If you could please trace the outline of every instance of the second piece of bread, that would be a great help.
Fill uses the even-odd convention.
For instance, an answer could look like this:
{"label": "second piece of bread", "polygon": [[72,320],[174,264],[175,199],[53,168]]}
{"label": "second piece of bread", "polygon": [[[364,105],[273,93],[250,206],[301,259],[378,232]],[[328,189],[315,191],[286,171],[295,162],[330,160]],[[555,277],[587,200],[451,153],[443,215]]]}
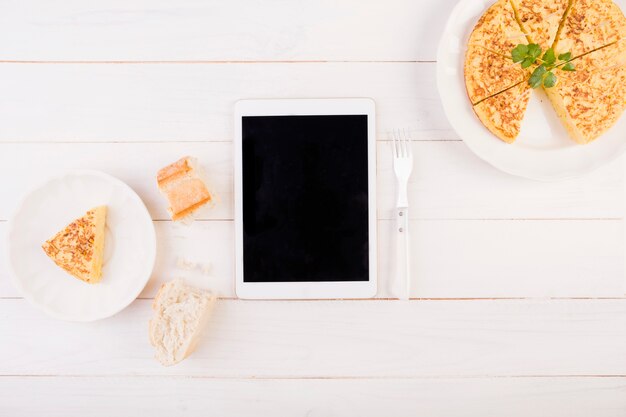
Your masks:
{"label": "second piece of bread", "polygon": [[165,366],[173,365],[181,361],[192,353],[197,345],[202,331],[209,319],[215,303],[215,297],[210,291],[196,288],[186,285],[182,279],[177,279],[163,284],[153,303],[153,308],[156,316],[149,322],[149,335],[151,344],[156,348],[156,358]]}

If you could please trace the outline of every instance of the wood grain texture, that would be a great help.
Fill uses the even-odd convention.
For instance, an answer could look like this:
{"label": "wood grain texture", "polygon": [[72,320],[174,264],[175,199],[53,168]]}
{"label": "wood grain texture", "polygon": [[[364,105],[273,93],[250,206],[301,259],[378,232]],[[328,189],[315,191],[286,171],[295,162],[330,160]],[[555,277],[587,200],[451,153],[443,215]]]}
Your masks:
{"label": "wood grain texture", "polygon": [[[472,155],[446,121],[435,85],[435,50],[443,26],[457,0],[317,1],[180,0],[176,1],[71,0],[0,2],[0,297],[0,416],[142,415],[166,416],[207,414],[247,416],[476,416],[623,417],[626,413],[626,299],[624,295],[624,160],[582,178],[558,183],[530,182],[500,173]],[[372,97],[377,103],[378,159],[379,298],[396,297],[392,260],[394,187],[387,132],[393,128],[407,128],[415,140],[416,169],[410,186],[413,259],[412,296],[429,300],[242,301],[233,298],[232,107],[239,98]],[[10,283],[5,259],[7,222],[21,193],[57,169],[94,168],[115,175],[137,190],[155,220],[159,244],[155,274],[139,299],[120,314],[97,323],[71,323],[52,320],[26,302]],[[151,300],[161,282],[180,276],[229,298],[221,301],[196,353],[176,367],[163,368],[155,361],[146,336]],[[189,227],[166,221],[165,205],[154,184],[155,170],[187,153],[199,157],[221,202]],[[209,274],[177,268],[178,258],[213,264]]]}
{"label": "wood grain texture", "polygon": [[408,301],[255,301],[221,300],[196,352],[188,359],[174,367],[163,367],[153,359],[153,350],[147,339],[147,323],[152,314],[149,300],[138,300],[117,316],[94,323],[69,323],[51,319],[34,309],[25,300],[1,300],[0,305],[0,335],[11,343],[0,343],[0,375],[175,375],[248,378],[359,377],[535,376],[626,375],[626,333],[626,300],[600,300]]}
{"label": "wood grain texture", "polygon": [[392,128],[403,127],[409,129],[415,140],[458,139],[445,118],[435,86],[435,63],[320,63],[286,64],[273,63],[239,64],[220,63],[193,65],[167,64],[158,65],[66,64],[0,64],[0,79],[4,80],[0,97],[0,112],[3,116],[0,126],[0,141],[69,141],[73,142],[152,141],[231,141],[233,136],[233,105],[238,100],[248,98],[292,98],[371,97],[376,101],[379,138]]}
{"label": "wood grain texture", "polygon": [[270,0],[255,2],[240,0],[227,1],[213,0],[149,1],[100,0],[87,2],[72,0],[53,5],[43,0],[29,0],[13,3],[0,14],[0,60],[50,61],[270,61],[335,60],[398,61],[435,60],[437,42],[455,0],[426,1],[394,0],[382,2],[374,0],[353,0],[338,2],[323,0],[314,2]]}
{"label": "wood grain texture", "polygon": [[[521,179],[500,172],[477,159],[462,142],[418,142],[414,144],[415,168],[409,187],[412,219],[572,219],[621,218],[624,210],[624,181],[623,164],[621,160],[582,178],[559,182],[538,182]],[[21,195],[56,172],[71,169],[92,169],[101,170],[119,178],[130,185],[141,197],[155,220],[169,219],[165,202],[156,187],[155,177],[157,170],[185,155],[195,155],[206,170],[212,190],[217,194],[218,202],[214,207],[200,210],[197,214],[198,219],[233,220],[233,179],[232,142],[184,143],[38,143],[16,144],[0,143],[0,178],[19,178],[19,181],[0,181],[0,221],[10,217]],[[395,176],[393,172],[390,142],[379,142],[377,170],[378,219],[394,219],[395,197]]]}
{"label": "wood grain texture", "polygon": [[[543,416],[596,417],[622,417],[626,404],[626,378],[476,378],[356,379],[255,380],[172,377],[162,378],[138,377],[128,378],[106,377],[0,377],[0,412],[15,417],[38,415],[66,417],[70,411],[73,415],[108,416],[133,413],[129,410],[141,410],[142,415],[165,415],[186,416],[206,414],[225,416],[251,417],[281,415],[309,417],[338,416],[378,417],[392,413],[396,417],[412,417],[418,415],[437,417],[480,417],[498,415],[513,417]],[[66,394],[72,392],[72,401],[68,404]]]}
{"label": "wood grain texture", "polygon": [[[412,272],[412,285],[411,296],[415,298],[506,298],[529,297],[624,297],[623,227],[620,221],[503,221],[415,220],[411,222]],[[232,221],[203,221],[187,226],[170,222],[156,222],[158,248],[156,264],[152,279],[140,297],[153,297],[161,284],[177,277],[187,278],[192,284],[212,289],[224,297],[234,297],[234,226]],[[394,252],[391,235],[395,226],[394,221],[380,220],[378,224],[379,241],[378,246],[378,298],[396,298],[403,294],[392,263]],[[3,267],[0,271],[0,297],[21,297],[10,281],[7,269]],[[179,267],[179,259],[199,264],[195,269],[186,270]],[[0,223],[0,251],[5,244],[6,223]],[[205,273],[201,266],[211,264],[210,272]]]}

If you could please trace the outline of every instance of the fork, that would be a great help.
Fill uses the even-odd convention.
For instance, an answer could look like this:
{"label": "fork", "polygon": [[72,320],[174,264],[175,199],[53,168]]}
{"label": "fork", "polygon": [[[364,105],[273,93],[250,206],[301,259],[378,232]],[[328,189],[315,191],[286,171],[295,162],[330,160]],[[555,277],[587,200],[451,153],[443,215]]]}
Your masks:
{"label": "fork", "polygon": [[411,146],[412,142],[410,136],[404,129],[400,130],[394,129],[392,133],[393,143],[393,163],[397,186],[396,215],[396,227],[395,231],[396,239],[396,285],[401,282],[400,270],[404,272],[404,295],[399,298],[408,300],[410,296],[411,281],[410,268],[409,233],[409,219],[408,210],[409,206],[407,189],[409,179],[413,169],[413,158]]}

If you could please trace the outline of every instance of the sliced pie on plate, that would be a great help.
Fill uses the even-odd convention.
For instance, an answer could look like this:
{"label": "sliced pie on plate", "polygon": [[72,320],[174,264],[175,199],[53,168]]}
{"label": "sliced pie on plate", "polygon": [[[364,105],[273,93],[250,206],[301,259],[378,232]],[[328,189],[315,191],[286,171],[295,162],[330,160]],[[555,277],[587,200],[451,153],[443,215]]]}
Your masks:
{"label": "sliced pie on plate", "polygon": [[[476,114],[485,127],[506,143],[514,142],[519,133],[531,92],[527,81],[533,71],[540,66],[544,54],[551,46],[562,65],[548,68],[556,75],[556,85],[543,88],[572,139],[578,143],[585,144],[595,140],[616,123],[626,108],[626,19],[618,6],[610,0],[499,0],[485,12],[476,25],[469,39],[464,71],[467,92]],[[524,70],[521,65],[513,63],[511,53],[517,44],[538,43],[542,54]],[[570,60],[575,70],[564,67],[566,60]],[[517,36],[521,31],[524,39]]]}
{"label": "sliced pie on plate", "polygon": [[522,81],[511,88],[487,99],[474,106],[474,110],[481,121],[491,132],[506,143],[513,143],[519,134],[521,129],[521,125],[530,97],[531,89],[526,81]]}
{"label": "sliced pie on plate", "polygon": [[509,0],[499,0],[487,10],[479,20],[469,38],[468,45],[481,46],[496,53],[509,57],[512,49],[520,43],[526,43],[526,38],[515,19],[515,13]]}
{"label": "sliced pie on plate", "polygon": [[557,54],[571,51],[572,57],[578,57],[584,54],[611,44],[626,38],[626,27],[624,15],[620,8],[611,0],[572,0],[572,4],[563,21],[561,30],[553,46]]}
{"label": "sliced pie on plate", "polygon": [[470,45],[467,51],[464,70],[466,86],[469,97],[472,104],[476,104],[489,97],[503,91],[520,82],[527,80],[528,76],[527,71],[523,70],[520,65],[515,63],[508,57],[498,54],[479,46]]}
{"label": "sliced pie on plate", "polygon": [[[556,86],[545,90],[560,119],[570,135],[577,143],[586,144],[598,138],[616,123],[626,108],[626,47],[626,42],[620,42],[588,54],[574,61],[577,70],[560,77]],[[607,62],[614,62],[614,65],[602,66]]]}
{"label": "sliced pie on plate", "polygon": [[526,36],[529,43],[534,43],[539,44],[543,51],[551,47],[556,38],[561,20],[570,4],[569,0],[510,0],[515,13],[517,22]]}
{"label": "sliced pie on plate", "polygon": [[76,278],[91,284],[99,282],[102,276],[102,269],[105,229],[107,206],[100,206],[90,210],[83,216],[75,220],[42,245],[44,251],[57,265]]}

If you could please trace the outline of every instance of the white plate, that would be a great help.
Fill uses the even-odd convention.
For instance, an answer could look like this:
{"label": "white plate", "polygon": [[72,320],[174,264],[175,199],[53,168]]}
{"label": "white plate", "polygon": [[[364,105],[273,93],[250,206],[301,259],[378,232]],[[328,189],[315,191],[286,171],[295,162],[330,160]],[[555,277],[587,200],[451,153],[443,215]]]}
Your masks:
{"label": "white plate", "polygon": [[[132,189],[117,179],[103,173],[91,171],[73,171],[51,179],[28,194],[19,205],[8,226],[8,258],[15,285],[27,299],[53,317],[75,321],[93,321],[111,316],[125,308],[139,295],[151,276],[156,254],[156,238],[152,220],[142,201]],[[85,283],[73,277],[54,264],[46,255],[41,247],[43,243],[76,218],[81,217],[88,210],[99,205],[107,205],[108,209],[106,225],[105,250],[102,282],[93,285]]]}
{"label": "white plate", "polygon": [[[438,50],[437,79],[441,99],[448,119],[457,133],[474,153],[500,170],[518,176],[541,180],[556,180],[575,177],[593,170],[615,159],[626,150],[626,117],[622,117],[620,121],[604,135],[588,145],[578,145],[570,139],[543,91],[539,88],[533,92],[520,134],[515,143],[510,145],[501,141],[484,127],[474,113],[466,92],[463,70],[464,56],[469,36],[479,18],[495,0],[461,0],[453,10],[447,24]],[[625,9],[626,0],[620,0],[615,2]]]}

